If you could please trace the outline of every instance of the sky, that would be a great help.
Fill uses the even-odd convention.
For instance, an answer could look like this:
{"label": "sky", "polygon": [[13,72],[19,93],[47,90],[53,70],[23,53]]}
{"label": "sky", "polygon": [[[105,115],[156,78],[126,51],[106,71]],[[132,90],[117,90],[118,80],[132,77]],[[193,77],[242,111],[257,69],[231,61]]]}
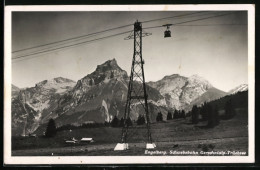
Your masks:
{"label": "sky", "polygon": [[[165,27],[143,30],[153,34],[143,38],[142,51],[145,62],[144,69],[146,81],[156,81],[162,79],[165,75],[178,74],[188,77],[192,75],[196,74],[206,79],[215,87],[226,92],[241,84],[248,83],[248,37],[247,25],[247,12],[237,11],[229,15],[218,17],[182,24],[187,26],[174,25],[170,27],[172,38],[163,38]],[[119,33],[133,30],[133,25],[136,20],[141,22],[161,18],[185,14],[194,13],[194,11],[144,12],[125,12],[12,12],[12,51],[28,48],[105,30],[131,24],[130,26],[107,32],[76,41],[72,41],[71,44],[79,42],[92,40]],[[16,60],[12,59],[12,83],[20,88],[31,87],[40,81],[47,80],[57,77],[64,77],[76,81],[93,72],[97,66],[108,60],[115,58],[120,67],[130,73],[132,57],[133,57],[133,40],[124,40],[130,33],[128,33],[70,48],[26,57]],[[208,17],[225,13],[220,11],[211,11],[182,17],[142,23],[143,28],[147,27],[158,26],[165,24],[171,24]],[[48,48],[55,46],[53,45],[13,53],[12,58]]]}

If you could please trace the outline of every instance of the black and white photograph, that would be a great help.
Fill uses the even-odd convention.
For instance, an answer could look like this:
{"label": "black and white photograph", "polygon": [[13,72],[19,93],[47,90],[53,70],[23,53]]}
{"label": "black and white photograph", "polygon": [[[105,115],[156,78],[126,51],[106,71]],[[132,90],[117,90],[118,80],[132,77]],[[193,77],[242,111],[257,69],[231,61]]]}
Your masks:
{"label": "black and white photograph", "polygon": [[5,72],[4,85],[4,163],[9,164],[86,164],[177,163],[254,163],[254,76],[255,72],[254,53],[254,5],[247,5],[119,5],[45,6],[13,6],[5,8],[5,45],[4,68]]}

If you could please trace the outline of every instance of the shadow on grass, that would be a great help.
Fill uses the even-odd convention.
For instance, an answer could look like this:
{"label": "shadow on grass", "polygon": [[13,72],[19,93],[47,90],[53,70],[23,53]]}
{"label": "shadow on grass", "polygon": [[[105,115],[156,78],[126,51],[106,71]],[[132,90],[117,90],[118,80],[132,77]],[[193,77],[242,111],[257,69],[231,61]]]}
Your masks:
{"label": "shadow on grass", "polygon": [[215,127],[211,127],[207,125],[197,125],[194,127],[202,129],[213,129]]}
{"label": "shadow on grass", "polygon": [[193,125],[193,123],[191,122],[186,122],[182,124],[190,125]]}

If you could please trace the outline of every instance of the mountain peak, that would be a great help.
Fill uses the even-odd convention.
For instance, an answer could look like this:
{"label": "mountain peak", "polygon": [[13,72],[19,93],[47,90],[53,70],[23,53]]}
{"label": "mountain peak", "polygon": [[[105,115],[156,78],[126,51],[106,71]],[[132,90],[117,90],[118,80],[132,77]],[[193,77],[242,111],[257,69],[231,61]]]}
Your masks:
{"label": "mountain peak", "polygon": [[123,70],[119,67],[115,58],[111,59],[113,60],[108,60],[104,63],[100,65],[97,66],[96,71],[101,71],[101,72],[113,70],[117,69],[121,71]]}
{"label": "mountain peak", "polygon": [[193,83],[191,84],[200,84],[204,86],[205,86],[206,89],[208,89],[212,87],[213,87],[210,83],[209,81],[202,77],[196,74],[193,75],[189,77],[188,76],[188,81],[191,82]]}
{"label": "mountain peak", "polygon": [[76,86],[77,88],[80,86],[87,87],[87,88],[100,83],[105,83],[114,78],[119,79],[124,79],[128,77],[127,74],[127,72],[119,67],[115,58],[108,60],[102,64],[97,66],[96,70],[90,74],[89,74],[80,80],[78,82]]}
{"label": "mountain peak", "polygon": [[171,75],[167,75],[162,78],[165,79],[169,79],[179,77],[181,76],[178,74],[173,74]]}

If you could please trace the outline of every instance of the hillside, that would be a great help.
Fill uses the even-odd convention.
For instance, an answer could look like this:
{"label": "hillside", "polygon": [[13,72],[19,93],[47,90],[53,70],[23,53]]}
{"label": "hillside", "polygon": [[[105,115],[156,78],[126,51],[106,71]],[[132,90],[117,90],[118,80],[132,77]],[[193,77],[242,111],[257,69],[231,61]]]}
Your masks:
{"label": "hillside", "polygon": [[248,85],[246,84],[242,84],[232,89],[227,93],[232,94],[234,94],[240,92],[249,90],[248,89]]}
{"label": "hillside", "polygon": [[190,105],[186,107],[187,110],[191,110],[193,105],[195,105],[199,106],[205,102],[209,102],[212,101],[219,99],[227,95],[228,94],[220,90],[213,87],[209,89],[208,90],[208,91],[204,93],[200,96],[190,103]]}
{"label": "hillside", "polygon": [[232,104],[234,108],[246,108],[248,111],[248,91],[241,91],[243,92],[239,92],[234,94],[228,95],[216,100],[209,102],[212,106],[217,105],[220,110],[224,110],[225,105],[227,101],[231,100]]}

